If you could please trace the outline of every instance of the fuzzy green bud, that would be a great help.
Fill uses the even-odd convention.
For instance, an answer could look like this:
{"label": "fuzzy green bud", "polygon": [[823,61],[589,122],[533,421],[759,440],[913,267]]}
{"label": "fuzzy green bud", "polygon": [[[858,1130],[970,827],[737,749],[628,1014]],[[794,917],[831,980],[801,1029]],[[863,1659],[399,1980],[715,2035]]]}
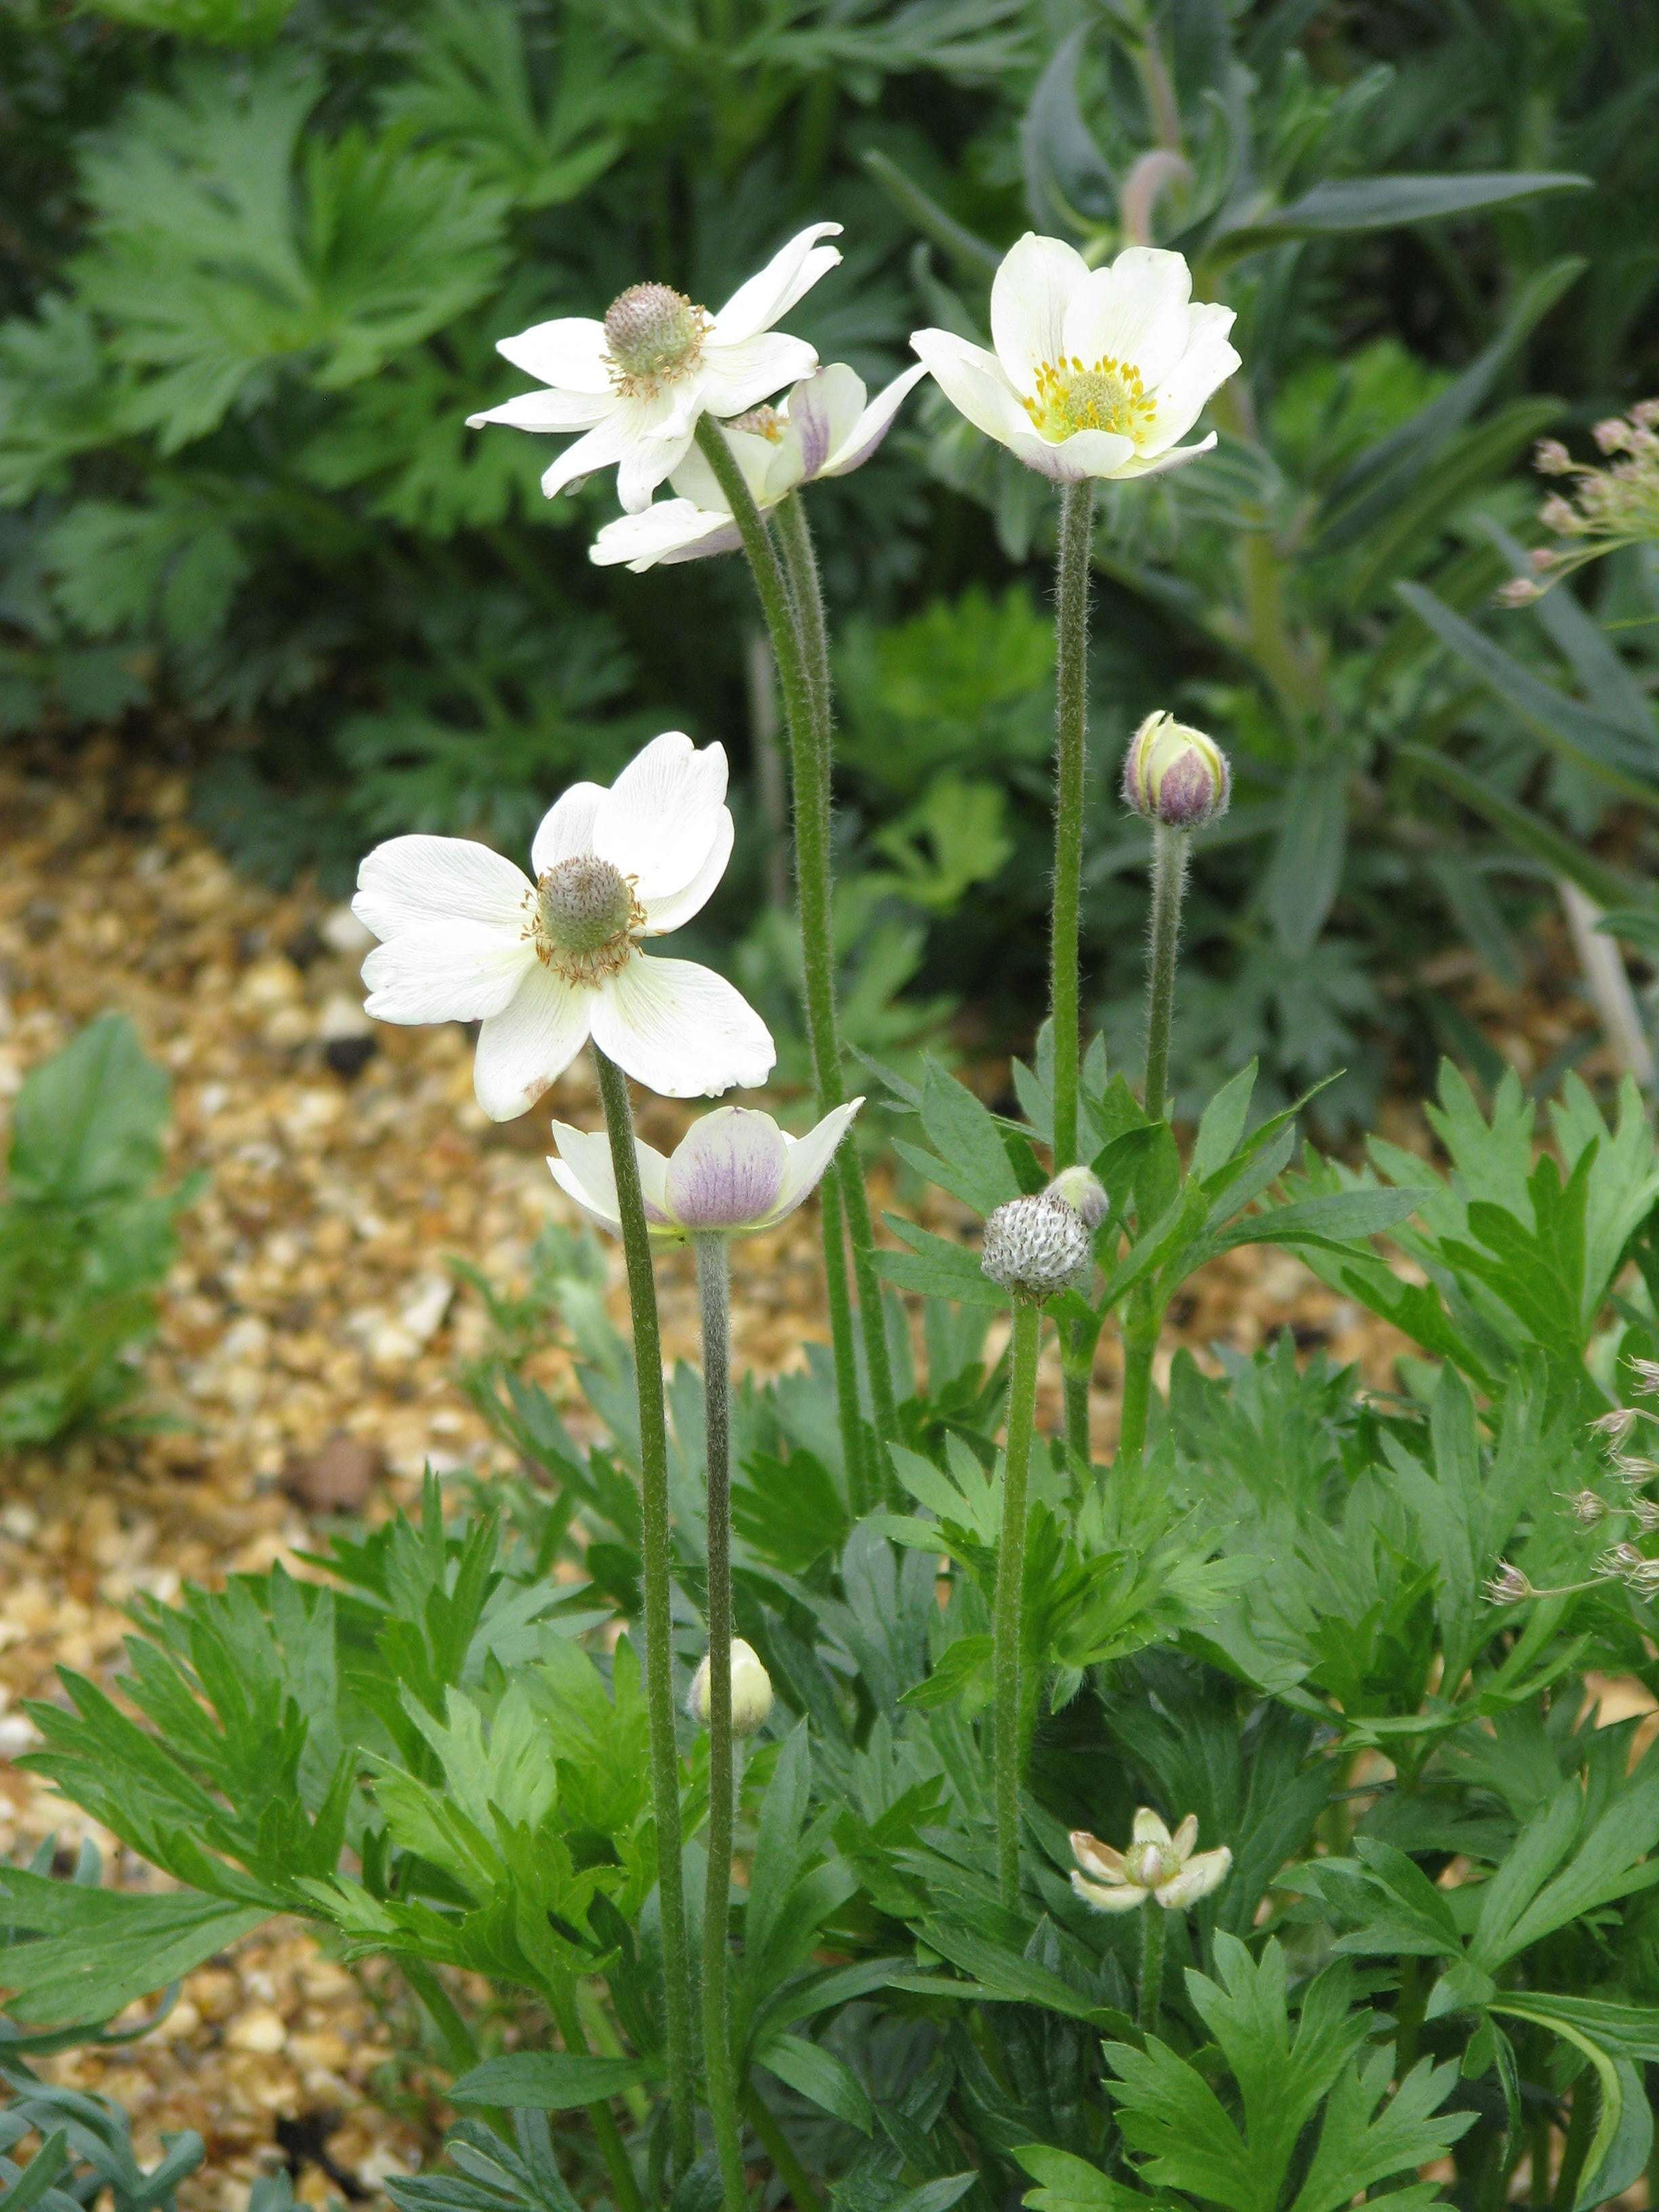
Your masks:
{"label": "fuzzy green bud", "polygon": [[[772,1710],[774,1694],[769,1674],[753,1648],[744,1639],[733,1638],[730,1649],[732,1726],[734,1735],[746,1737],[760,1730]],[[688,1701],[688,1711],[697,1725],[708,1727],[710,1716],[710,1659],[706,1656],[695,1673]]]}
{"label": "fuzzy green bud", "polygon": [[1231,779],[1226,756],[1211,738],[1161,711],[1149,714],[1138,729],[1125,760],[1121,793],[1126,805],[1149,822],[1189,830],[1220,816],[1228,808]]}
{"label": "fuzzy green bud", "polygon": [[1103,1221],[1109,1209],[1109,1201],[1103,1185],[1091,1170],[1079,1164],[1060,1170],[1047,1187],[1047,1194],[1060,1198],[1076,1212],[1091,1233]]}

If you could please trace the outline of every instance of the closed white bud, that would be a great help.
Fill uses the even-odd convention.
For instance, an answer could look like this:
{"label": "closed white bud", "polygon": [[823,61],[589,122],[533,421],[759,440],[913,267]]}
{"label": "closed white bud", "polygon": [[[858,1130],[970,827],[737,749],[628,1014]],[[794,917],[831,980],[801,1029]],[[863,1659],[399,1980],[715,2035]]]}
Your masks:
{"label": "closed white bud", "polygon": [[981,1268],[987,1277],[1022,1301],[1042,1304],[1072,1285],[1088,1267],[1092,1255],[1089,1232],[1075,1208],[1051,1191],[1007,1201],[994,1211],[985,1224]]}
{"label": "closed white bud", "polygon": [[1091,1232],[1099,1226],[1109,1211],[1109,1202],[1104,1188],[1091,1169],[1078,1164],[1060,1171],[1047,1187],[1047,1194],[1059,1197],[1073,1208]]}
{"label": "closed white bud", "polygon": [[[740,1737],[750,1736],[763,1727],[771,1711],[775,1698],[769,1674],[756,1652],[746,1641],[734,1638],[730,1647],[732,1724],[733,1734]],[[690,1717],[701,1726],[708,1727],[710,1716],[710,1659],[706,1655],[695,1673],[688,1701]]]}
{"label": "closed white bud", "polygon": [[1135,734],[1125,760],[1121,792],[1126,805],[1149,822],[1189,830],[1224,813],[1230,799],[1231,775],[1226,756],[1209,737],[1159,710],[1146,717]]}

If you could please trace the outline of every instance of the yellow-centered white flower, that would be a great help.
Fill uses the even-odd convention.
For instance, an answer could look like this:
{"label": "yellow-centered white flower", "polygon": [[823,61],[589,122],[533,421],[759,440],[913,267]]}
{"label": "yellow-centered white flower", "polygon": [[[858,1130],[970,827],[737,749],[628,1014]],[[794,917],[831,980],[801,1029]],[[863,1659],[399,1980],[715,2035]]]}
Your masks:
{"label": "yellow-centered white flower", "polygon": [[412,834],[382,843],[361,865],[353,912],[381,940],[362,967],[370,1016],[400,1024],[480,1019],[474,1074],[476,1096],[487,1115],[504,1121],[526,1110],[563,1072],[590,1037],[629,1075],[665,1097],[709,1095],[764,1083],[776,1056],[766,1024],[728,981],[697,963],[647,957],[641,941],[676,929],[702,909],[724,873],[733,843],[726,755],[719,744],[698,750],[683,732],[659,735],[606,788],[587,781],[571,786],[543,819],[532,845],[532,881],[505,857],[473,841]]}
{"label": "yellow-centered white flower", "polygon": [[[703,1232],[742,1237],[773,1228],[799,1206],[817,1186],[863,1100],[857,1098],[831,1110],[801,1139],[793,1138],[763,1111],[739,1107],[722,1108],[700,1117],[669,1158],[635,1139],[647,1229],[658,1239],[681,1239]],[[551,1129],[559,1156],[548,1163],[560,1188],[605,1228],[619,1233],[621,1212],[607,1138],[555,1121]]]}
{"label": "yellow-centered white flower", "polygon": [[1142,477],[1184,464],[1214,446],[1214,434],[1192,446],[1177,445],[1216,388],[1240,367],[1240,357],[1227,339],[1235,311],[1219,304],[1192,304],[1190,270],[1182,254],[1152,247],[1130,246],[1109,268],[1093,269],[1065,241],[1027,233],[1006,255],[993,283],[990,306],[994,353],[939,328],[915,332],[911,345],[957,409],[981,431],[1007,447],[1026,465],[1058,482]]}
{"label": "yellow-centered white flower", "polygon": [[1214,1890],[1230,1870],[1232,1855],[1226,1845],[1196,1855],[1197,1816],[1188,1814],[1172,1836],[1159,1815],[1145,1807],[1135,1812],[1129,1849],[1120,1853],[1084,1830],[1072,1832],[1069,1842],[1082,1872],[1073,1871],[1070,1880],[1076,1893],[1096,1910],[1115,1913],[1132,1911],[1151,1899],[1166,1911],[1185,1909]]}
{"label": "yellow-centered white flower", "polygon": [[496,344],[503,357],[546,386],[468,417],[469,428],[497,422],[534,432],[583,433],[543,475],[542,488],[548,497],[599,471],[615,465],[622,505],[638,512],[689,452],[702,414],[736,416],[817,366],[812,346],[771,328],[842,257],[818,241],[842,230],[836,223],[817,223],[799,233],[714,314],[665,284],[637,283],[617,295],[601,320],[573,316],[544,322]]}
{"label": "yellow-centered white flower", "polygon": [[[847,475],[865,464],[883,441],[905,396],[927,371],[923,364],[902,373],[870,401],[863,381],[847,365],[836,362],[797,385],[779,405],[756,408],[726,424],[725,434],[759,510],[767,514],[799,486],[818,478]],[[633,572],[737,550],[741,542],[728,502],[702,451],[693,447],[669,478],[675,496],[604,526],[589,553],[599,566],[625,562]]]}

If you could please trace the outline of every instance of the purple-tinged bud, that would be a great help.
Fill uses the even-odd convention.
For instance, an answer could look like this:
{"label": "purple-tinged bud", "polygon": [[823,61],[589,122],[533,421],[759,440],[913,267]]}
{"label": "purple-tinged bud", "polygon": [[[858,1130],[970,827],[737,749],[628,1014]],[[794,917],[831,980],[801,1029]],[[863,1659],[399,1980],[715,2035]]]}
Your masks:
{"label": "purple-tinged bud", "polygon": [[1148,821],[1185,830],[1195,828],[1224,813],[1230,799],[1231,775],[1226,756],[1211,738],[1159,710],[1147,717],[1138,730],[1125,758],[1121,791],[1125,804]]}
{"label": "purple-tinged bud", "polygon": [[1485,1594],[1490,1601],[1502,1606],[1519,1602],[1535,1595],[1534,1587],[1525,1572],[1510,1562],[1500,1560],[1497,1564],[1495,1571],[1484,1585]]}
{"label": "purple-tinged bud", "polygon": [[1536,442],[1534,452],[1534,468],[1541,474],[1558,476],[1571,472],[1572,465],[1570,452],[1559,440],[1546,439]]}
{"label": "purple-tinged bud", "polygon": [[1079,1164],[1060,1170],[1047,1187],[1046,1194],[1059,1197],[1073,1209],[1091,1233],[1101,1224],[1109,1210],[1109,1201],[1105,1189],[1090,1169]]}

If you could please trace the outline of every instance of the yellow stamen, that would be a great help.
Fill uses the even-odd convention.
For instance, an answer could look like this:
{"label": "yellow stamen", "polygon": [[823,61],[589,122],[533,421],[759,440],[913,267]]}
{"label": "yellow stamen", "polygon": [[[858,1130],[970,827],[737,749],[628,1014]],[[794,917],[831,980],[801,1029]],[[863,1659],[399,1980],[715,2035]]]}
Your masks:
{"label": "yellow stamen", "polygon": [[1060,442],[1082,430],[1095,429],[1127,436],[1139,445],[1152,428],[1156,401],[1145,392],[1139,368],[1104,356],[1090,366],[1074,356],[1037,366],[1034,393],[1021,401],[1036,429],[1051,442]]}

